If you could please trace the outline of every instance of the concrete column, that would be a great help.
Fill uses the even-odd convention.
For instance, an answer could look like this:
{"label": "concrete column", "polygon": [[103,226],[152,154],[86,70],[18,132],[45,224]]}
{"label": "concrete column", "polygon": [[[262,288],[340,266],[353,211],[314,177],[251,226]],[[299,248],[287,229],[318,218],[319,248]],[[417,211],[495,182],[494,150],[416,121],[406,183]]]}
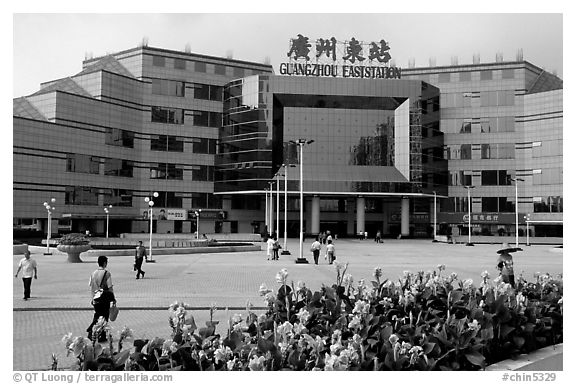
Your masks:
{"label": "concrete column", "polygon": [[365,198],[363,197],[357,197],[356,200],[356,211],[357,233],[362,232],[362,234],[365,230]]}
{"label": "concrete column", "polygon": [[311,233],[315,235],[319,234],[320,228],[320,197],[318,196],[313,196],[312,200]]}
{"label": "concrete column", "polygon": [[354,226],[355,215],[354,208],[354,203],[353,199],[349,198],[348,198],[346,202],[347,208],[347,212],[346,216],[347,222],[347,235],[349,236],[353,236],[355,235]]}
{"label": "concrete column", "polygon": [[409,202],[410,202],[408,198],[403,198],[401,201],[401,235],[404,236],[408,236],[410,235],[409,228]]}

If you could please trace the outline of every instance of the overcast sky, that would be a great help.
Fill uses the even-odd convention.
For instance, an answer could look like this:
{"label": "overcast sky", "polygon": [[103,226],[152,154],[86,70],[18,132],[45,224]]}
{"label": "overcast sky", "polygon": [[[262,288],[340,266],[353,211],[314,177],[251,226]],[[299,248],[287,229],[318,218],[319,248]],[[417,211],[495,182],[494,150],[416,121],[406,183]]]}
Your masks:
{"label": "overcast sky", "polygon": [[563,79],[563,17],[561,13],[503,14],[404,14],[369,13],[363,14],[289,14],[285,13],[201,14],[184,13],[176,14],[147,13],[143,14],[130,13],[118,14],[75,13],[28,14],[14,13],[13,21],[13,97],[28,95],[40,89],[40,83],[73,75],[81,71],[81,64],[87,53],[98,56],[136,47],[147,37],[149,46],[183,51],[188,43],[192,52],[221,57],[231,53],[235,59],[262,62],[267,56],[277,72],[279,63],[285,62],[290,39],[300,33],[314,41],[318,38],[329,38],[333,36],[340,42],[354,37],[358,40],[377,41],[384,39],[389,42],[390,54],[398,67],[407,67],[409,60],[413,58],[417,67],[428,66],[430,57],[436,58],[436,65],[450,65],[452,56],[457,56],[460,64],[472,63],[473,54],[479,54],[482,62],[493,62],[497,53],[502,53],[505,61],[515,60],[518,49],[523,49],[524,59],[551,72],[555,71]]}

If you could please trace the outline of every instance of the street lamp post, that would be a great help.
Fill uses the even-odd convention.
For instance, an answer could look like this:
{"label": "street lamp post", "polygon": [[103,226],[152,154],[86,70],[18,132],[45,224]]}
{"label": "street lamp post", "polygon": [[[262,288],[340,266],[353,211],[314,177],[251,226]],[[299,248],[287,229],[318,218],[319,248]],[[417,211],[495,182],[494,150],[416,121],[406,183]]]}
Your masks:
{"label": "street lamp post", "polygon": [[269,234],[270,238],[273,235],[274,231],[274,224],[273,219],[274,211],[273,190],[273,186],[274,182],[269,180],[268,185],[269,183],[270,196],[270,200],[269,219],[268,217],[269,225]]}
{"label": "street lamp post", "polygon": [[519,237],[518,239],[519,231],[518,208],[518,181],[524,182],[524,179],[518,178],[511,178],[512,182],[513,180],[515,184],[515,237],[515,247],[518,248],[519,246]]}
{"label": "street lamp post", "polygon": [[300,164],[300,229],[299,252],[299,257],[296,261],[296,263],[308,263],[307,259],[303,255],[304,230],[303,229],[303,209],[304,205],[303,196],[303,147],[314,142],[314,140],[300,139],[296,141],[288,141],[292,144],[296,144],[299,146]]}
{"label": "street lamp post", "polygon": [[437,242],[436,238],[437,230],[437,196],[436,191],[433,191],[434,196],[434,200],[433,202],[434,206],[433,217],[433,242]]}
{"label": "street lamp post", "polygon": [[467,190],[468,198],[468,228],[469,226],[468,233],[468,241],[465,246],[471,246],[475,245],[471,242],[471,230],[472,232],[471,225],[471,201],[470,190],[474,188],[476,186],[464,186]]}
{"label": "street lamp post", "polygon": [[265,226],[264,230],[267,232],[269,232],[268,221],[269,216],[268,213],[268,192],[267,188],[264,188],[265,192]]}
{"label": "street lamp post", "polygon": [[280,175],[277,174],[276,187],[276,227],[275,225],[276,231],[276,235],[278,239],[279,235],[279,228],[280,230],[279,223],[280,201],[279,187],[280,183]]}
{"label": "street lamp post", "polygon": [[46,253],[43,254],[46,255],[51,255],[50,250],[50,243],[52,227],[51,220],[52,213],[55,209],[54,203],[55,205],[56,199],[51,197],[50,202],[51,203],[45,202],[43,204],[47,212],[47,249]]}
{"label": "street lamp post", "polygon": [[199,225],[200,221],[199,222],[201,211],[203,210],[199,209],[195,211],[196,223],[197,230],[196,233],[196,238],[198,241],[199,237],[199,233],[200,233],[199,229],[200,229]]}
{"label": "street lamp post", "polygon": [[104,208],[104,210],[106,214],[106,238],[109,238],[109,214],[110,210],[112,207],[112,205],[108,205],[110,206]]}
{"label": "street lamp post", "polygon": [[528,214],[525,216],[524,217],[526,221],[526,246],[530,246],[530,239],[529,241],[530,230],[529,226],[530,220],[530,215]]}
{"label": "street lamp post", "polygon": [[153,198],[157,198],[159,196],[158,192],[153,192],[152,196],[148,197],[147,197],[143,200],[148,204],[149,208],[150,229],[149,240],[149,257],[148,262],[152,263],[155,262],[152,257],[152,244],[153,222],[153,209],[154,203]]}
{"label": "street lamp post", "polygon": [[294,165],[281,164],[284,169],[284,248],[281,254],[284,255],[288,255],[292,254],[288,251],[287,246],[287,209],[288,201],[287,194],[288,172],[288,167]]}

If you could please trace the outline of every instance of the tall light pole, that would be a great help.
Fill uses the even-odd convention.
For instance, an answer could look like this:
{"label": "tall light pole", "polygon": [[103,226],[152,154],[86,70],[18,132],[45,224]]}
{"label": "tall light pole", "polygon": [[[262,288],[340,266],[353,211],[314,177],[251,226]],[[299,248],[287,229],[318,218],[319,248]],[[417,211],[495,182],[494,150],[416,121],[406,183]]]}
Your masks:
{"label": "tall light pole", "polygon": [[518,248],[519,246],[519,241],[518,237],[519,233],[519,229],[518,208],[518,181],[524,182],[524,179],[518,178],[511,178],[512,182],[513,180],[515,184],[515,217],[516,215],[515,222],[515,247]]}
{"label": "tall light pole", "polygon": [[278,239],[279,235],[279,228],[280,230],[279,223],[280,201],[279,187],[280,183],[280,176],[281,175],[277,174],[276,187],[276,227],[275,225],[276,231],[276,235]]}
{"label": "tall light pole", "polygon": [[272,236],[274,232],[273,214],[274,212],[273,191],[273,186],[274,182],[269,180],[268,184],[269,184],[270,195],[270,199],[269,220],[269,236]]}
{"label": "tall light pole", "polygon": [[196,223],[197,229],[196,234],[196,238],[198,241],[199,237],[200,229],[199,225],[200,221],[199,222],[201,211],[203,210],[199,209],[195,211]]}
{"label": "tall light pole", "polygon": [[267,188],[264,188],[265,192],[265,226],[264,230],[267,232],[269,232],[268,221],[269,216],[268,213],[268,192]]}
{"label": "tall light pole", "polygon": [[50,243],[52,227],[51,220],[52,213],[55,209],[54,203],[55,205],[56,199],[51,197],[50,202],[51,203],[45,202],[43,204],[47,212],[47,250],[45,254],[43,255],[51,255],[50,250]]}
{"label": "tall light pole", "polygon": [[530,222],[530,214],[528,214],[525,216],[524,217],[526,221],[526,246],[530,246],[529,238],[530,232],[529,224]]}
{"label": "tall light pole", "polygon": [[299,147],[299,153],[300,157],[299,161],[300,169],[300,234],[299,253],[299,257],[296,261],[296,263],[309,263],[303,256],[303,244],[304,240],[303,219],[303,209],[304,205],[303,196],[303,147],[314,142],[314,140],[299,139],[296,141],[290,140],[289,142],[292,144],[297,144]]}
{"label": "tall light pole", "polygon": [[468,241],[465,246],[471,246],[475,245],[471,242],[471,230],[472,232],[471,223],[471,199],[470,190],[474,188],[476,186],[464,186],[467,190],[468,200],[468,228],[469,226],[468,233]]}
{"label": "tall light pole", "polygon": [[112,205],[108,205],[110,206],[104,208],[104,210],[106,214],[106,238],[109,238],[109,214],[110,210],[112,207]]}
{"label": "tall light pole", "polygon": [[288,251],[287,246],[287,211],[288,199],[287,194],[288,172],[288,167],[293,166],[295,165],[293,165],[281,164],[284,169],[284,243],[283,250],[281,254],[284,255],[288,255],[292,254]]}
{"label": "tall light pole", "polygon": [[154,203],[153,198],[157,198],[159,196],[158,192],[153,192],[151,196],[144,199],[144,201],[148,204],[149,208],[150,229],[149,240],[149,257],[148,262],[152,262],[151,263],[155,262],[152,258],[152,244],[153,222],[153,209]]}
{"label": "tall light pole", "polygon": [[437,196],[436,191],[433,191],[434,196],[433,205],[434,203],[433,218],[433,242],[437,242],[436,238],[437,230]]}

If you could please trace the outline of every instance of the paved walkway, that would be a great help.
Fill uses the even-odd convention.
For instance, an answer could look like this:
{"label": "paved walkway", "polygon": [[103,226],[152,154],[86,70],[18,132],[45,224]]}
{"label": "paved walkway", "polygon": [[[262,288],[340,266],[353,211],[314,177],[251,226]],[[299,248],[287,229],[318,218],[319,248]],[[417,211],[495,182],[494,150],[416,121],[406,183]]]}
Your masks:
{"label": "paved walkway", "polygon": [[[279,261],[267,261],[264,251],[236,253],[155,256],[156,263],[145,263],[146,279],[135,280],[132,268],[133,258],[128,256],[109,257],[109,267],[121,312],[117,321],[112,324],[117,330],[126,325],[134,329],[135,337],[170,336],[166,308],[174,300],[182,300],[193,307],[192,311],[199,325],[208,320],[207,308],[212,302],[221,308],[230,307],[229,314],[244,312],[246,301],[250,300],[257,308],[264,305],[257,291],[261,283],[265,283],[271,288],[276,287],[275,275],[282,268],[288,268],[289,280],[302,280],[313,290],[335,281],[335,270],[321,256],[320,265],[293,263],[297,253],[297,240],[292,240],[287,244],[292,256],[281,256]],[[51,353],[56,352],[62,356],[61,366],[67,366],[73,360],[64,358],[65,352],[59,341],[65,333],[71,332],[75,335],[83,335],[92,315],[88,285],[89,274],[97,267],[96,258],[89,252],[82,255],[85,263],[71,264],[66,262],[66,255],[55,251],[52,256],[43,256],[44,248],[31,247],[32,256],[38,261],[38,279],[32,282],[32,299],[22,301],[22,279],[13,279],[13,334],[14,348],[13,369],[18,370],[45,369],[50,363]],[[337,261],[349,263],[349,271],[357,281],[362,278],[370,280],[374,266],[382,267],[385,278],[400,277],[404,271],[432,270],[439,264],[446,264],[448,274],[455,271],[460,278],[471,278],[478,282],[482,271],[486,270],[496,276],[495,262],[499,245],[478,245],[471,247],[438,243],[422,240],[388,240],[380,245],[372,241],[340,240],[336,242]],[[563,273],[562,252],[550,246],[532,246],[515,255],[515,269],[531,279],[535,272]],[[226,317],[224,309],[217,312],[217,319],[224,323]],[[308,242],[304,247],[306,257],[312,262]],[[12,257],[14,272],[21,255]]]}

